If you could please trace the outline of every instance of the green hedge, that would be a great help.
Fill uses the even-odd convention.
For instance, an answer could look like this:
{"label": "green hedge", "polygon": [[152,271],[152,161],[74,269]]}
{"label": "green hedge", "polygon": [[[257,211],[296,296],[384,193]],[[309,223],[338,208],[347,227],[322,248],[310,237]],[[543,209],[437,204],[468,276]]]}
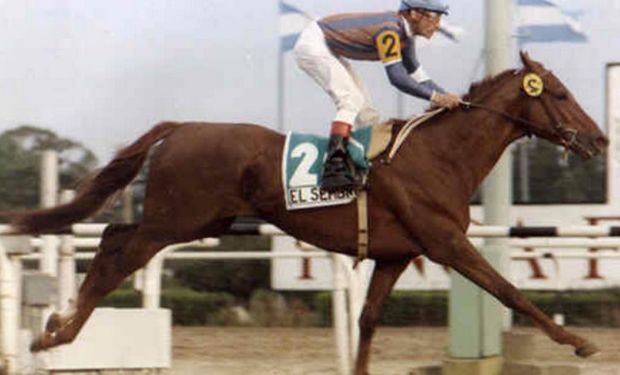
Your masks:
{"label": "green hedge", "polygon": [[[380,320],[380,325],[393,326],[417,325],[424,326],[445,326],[447,321],[447,292],[439,291],[424,291],[418,292],[396,291],[391,294],[383,308]],[[320,312],[320,322],[322,326],[328,326],[332,325],[331,293],[321,293],[316,296],[315,305]]]}
{"label": "green hedge", "polygon": [[[609,290],[548,292],[538,291],[526,291],[525,295],[542,310],[549,315],[556,314],[564,314],[567,325],[584,326],[620,327],[620,289],[607,289]],[[418,325],[423,326],[447,326],[448,312],[448,293],[444,291],[422,291],[418,292],[406,291],[394,291],[386,302],[380,321],[380,325],[391,326]],[[316,296],[315,305],[320,313],[320,324],[325,326],[331,325],[331,293],[321,293]],[[516,313],[514,317],[516,325],[531,325],[529,318]]]}
{"label": "green hedge", "polygon": [[[620,327],[620,289],[591,291],[537,292],[524,292],[529,299],[549,315],[560,313],[565,315],[567,325],[578,326]],[[332,325],[331,300],[331,293],[327,292],[290,293],[283,292],[281,302],[276,298],[258,294],[253,297],[254,303],[247,303],[257,324],[280,325],[307,325],[328,326]],[[448,303],[448,294],[444,291],[394,291],[384,307],[380,325],[391,326],[417,325],[422,326],[443,326],[447,325]],[[226,293],[214,293],[200,292],[177,287],[162,290],[162,306],[173,310],[173,324],[184,325],[213,325],[231,323],[227,317],[227,309],[233,305],[234,297]],[[128,307],[140,307],[141,297],[139,293],[128,289],[121,289],[113,293],[104,300],[101,306]],[[516,325],[531,325],[529,319],[516,313],[514,318]],[[282,315],[288,311],[288,315],[269,317],[264,314],[277,314]],[[270,305],[270,300],[275,301],[275,305]],[[279,293],[271,292],[274,296]]]}
{"label": "green hedge", "polygon": [[[585,291],[543,292],[529,292],[525,294],[548,315],[557,314],[564,314],[567,325],[578,326],[589,326],[620,327],[620,289],[606,289],[608,290]],[[518,324],[529,325],[532,323],[524,316],[515,314],[515,321]]]}
{"label": "green hedge", "polygon": [[[194,325],[219,324],[222,317],[222,310],[232,305],[234,298],[226,293],[219,293],[197,292],[190,289],[175,288],[171,289],[163,290],[161,296],[161,307],[172,309],[173,324],[180,325]],[[141,306],[141,293],[130,289],[120,289],[112,293],[104,299],[100,306],[118,307],[122,308],[137,307]]]}

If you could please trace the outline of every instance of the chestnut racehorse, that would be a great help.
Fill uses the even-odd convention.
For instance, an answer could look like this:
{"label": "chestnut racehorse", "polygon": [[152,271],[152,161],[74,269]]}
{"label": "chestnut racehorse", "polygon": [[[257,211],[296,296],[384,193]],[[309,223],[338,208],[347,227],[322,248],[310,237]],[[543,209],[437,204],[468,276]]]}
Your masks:
{"label": "chestnut racehorse", "polygon": [[[411,132],[391,163],[374,163],[368,178],[369,256],[376,264],[360,322],[361,335],[355,369],[355,375],[367,375],[371,341],[383,303],[401,273],[413,259],[421,255],[455,270],[494,296],[506,306],[526,315],[555,342],[573,346],[577,355],[586,357],[598,351],[595,345],[557,325],[526,298],[482,257],[467,238],[470,198],[509,144],[521,137],[532,134],[564,147],[587,159],[598,154],[608,145],[608,140],[554,74],[522,53],[523,68],[504,72],[473,85],[464,100],[470,104],[458,109],[440,113]],[[152,146],[159,143],[151,159],[142,220],[135,224],[111,224],[106,228],[97,254],[80,289],[74,310],[51,315],[43,333],[32,342],[31,350],[37,351],[72,342],[99,302],[133,272],[142,267],[160,250],[170,244],[223,235],[237,217],[257,217],[274,224],[292,236],[327,250],[355,256],[357,246],[357,212],[355,203],[325,208],[286,211],[281,174],[281,160],[285,136],[263,127],[246,124],[185,123],[165,122],[156,126],[118,153],[111,162],[89,180],[73,201],[55,208],[12,214],[11,222],[15,232],[33,234],[57,231],[92,215],[115,193],[130,183],[139,172]],[[405,123],[395,120],[394,133]],[[378,159],[385,160],[386,151]]]}

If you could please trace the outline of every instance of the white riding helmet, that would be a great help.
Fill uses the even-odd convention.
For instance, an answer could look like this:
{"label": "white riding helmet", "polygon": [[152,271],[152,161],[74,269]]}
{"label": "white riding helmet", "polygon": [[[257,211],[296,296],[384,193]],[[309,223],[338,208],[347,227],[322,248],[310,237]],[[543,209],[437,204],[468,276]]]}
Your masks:
{"label": "white riding helmet", "polygon": [[400,8],[399,11],[404,11],[414,9],[421,9],[447,15],[449,7],[443,0],[401,0]]}

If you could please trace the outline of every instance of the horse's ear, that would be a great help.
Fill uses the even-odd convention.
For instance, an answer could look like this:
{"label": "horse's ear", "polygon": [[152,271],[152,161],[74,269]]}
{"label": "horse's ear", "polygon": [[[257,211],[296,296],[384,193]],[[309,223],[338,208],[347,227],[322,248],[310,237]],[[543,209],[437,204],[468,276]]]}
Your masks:
{"label": "horse's ear", "polygon": [[535,65],[531,59],[530,58],[528,53],[523,50],[521,50],[520,53],[520,57],[523,64],[527,69],[534,71],[535,69]]}

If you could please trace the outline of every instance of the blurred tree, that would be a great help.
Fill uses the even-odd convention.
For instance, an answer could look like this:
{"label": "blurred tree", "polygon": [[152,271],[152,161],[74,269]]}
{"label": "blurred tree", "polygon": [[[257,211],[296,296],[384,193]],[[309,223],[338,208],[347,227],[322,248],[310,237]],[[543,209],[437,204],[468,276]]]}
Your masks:
{"label": "blurred tree", "polygon": [[[520,144],[512,149],[513,155],[513,204],[590,204],[605,203],[607,198],[606,185],[606,160],[603,155],[585,161],[573,153],[569,153],[567,158],[564,157],[564,149],[548,142],[537,139],[532,139]],[[482,199],[480,188],[471,199],[471,204],[481,204]],[[528,189],[527,193],[524,189]]]}
{"label": "blurred tree", "polygon": [[42,150],[56,150],[59,155],[59,181],[61,189],[75,188],[78,182],[95,168],[98,162],[93,152],[78,142],[61,137],[49,130],[26,125],[5,131],[0,136],[0,196],[0,210],[13,209],[33,208],[39,206],[39,183],[40,155]]}
{"label": "blurred tree", "polygon": [[[247,299],[256,290],[270,288],[270,264],[268,260],[237,260],[233,261],[225,260],[220,261],[208,260],[199,260],[197,261],[180,261],[167,263],[167,268],[173,270],[175,277],[181,284],[197,291],[222,292],[227,292],[241,299]],[[220,246],[207,251],[269,251],[271,247],[271,238],[264,236],[222,236],[220,240]]]}
{"label": "blurred tree", "polygon": [[530,201],[523,199],[524,194],[521,190],[521,175],[518,163],[520,158],[516,154],[513,159],[514,163],[513,173],[514,199],[515,203],[548,204],[561,204],[604,203],[606,199],[606,167],[604,157],[598,157],[585,161],[573,153],[569,153],[567,158],[564,157],[564,149],[544,141],[534,140],[529,142],[527,156]]}

